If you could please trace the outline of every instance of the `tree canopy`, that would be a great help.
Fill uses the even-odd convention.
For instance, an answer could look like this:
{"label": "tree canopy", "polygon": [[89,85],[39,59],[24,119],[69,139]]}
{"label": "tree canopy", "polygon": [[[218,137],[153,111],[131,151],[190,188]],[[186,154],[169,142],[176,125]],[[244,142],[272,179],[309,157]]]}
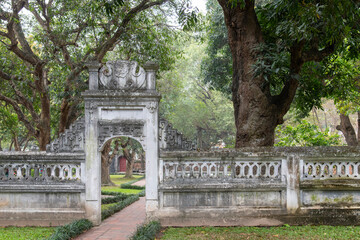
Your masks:
{"label": "tree canopy", "polygon": [[[237,129],[237,147],[270,145],[274,143],[274,128],[283,122],[283,118],[296,96],[302,102],[301,106],[308,110],[313,106],[320,104],[323,91],[316,91],[324,86],[323,73],[319,65],[328,66],[330,60],[335,56],[341,56],[347,51],[347,57],[353,59],[359,56],[359,21],[360,17],[359,2],[350,0],[312,1],[290,1],[286,0],[264,1],[256,6],[254,2],[249,0],[239,1],[218,0],[223,12],[232,59],[232,99],[234,104],[235,118]],[[220,82],[219,89],[227,89],[229,84]]]}
{"label": "tree canopy", "polygon": [[195,19],[186,16],[194,14],[189,10],[185,12],[187,0],[183,1],[158,0],[160,1],[144,0],[115,1],[111,6],[109,1],[70,0],[42,1],[28,0],[8,0],[0,2],[0,50],[1,54],[0,69],[0,83],[3,87],[0,91],[0,101],[11,107],[29,134],[35,138],[39,144],[40,149],[44,150],[51,137],[56,137],[57,133],[62,132],[80,115],[82,106],[80,94],[87,86],[86,63],[94,60],[102,62],[116,57],[131,60],[136,60],[142,63],[148,60],[154,60],[158,62],[161,70],[169,69],[174,61],[177,52],[172,50],[172,40],[176,38],[178,28],[168,24],[169,16],[177,14],[186,20],[181,21],[184,26]]}

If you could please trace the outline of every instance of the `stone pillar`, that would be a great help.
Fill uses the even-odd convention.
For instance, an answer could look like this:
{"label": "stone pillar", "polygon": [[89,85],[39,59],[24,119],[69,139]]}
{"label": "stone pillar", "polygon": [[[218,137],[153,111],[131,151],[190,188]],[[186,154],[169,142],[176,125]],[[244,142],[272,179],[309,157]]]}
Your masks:
{"label": "stone pillar", "polygon": [[[87,219],[91,220],[95,225],[99,225],[101,222],[101,158],[98,143],[98,135],[99,137],[98,129],[99,111],[96,103],[96,99],[87,98],[85,97],[85,154],[85,182],[86,186],[85,195],[86,202],[85,203],[86,215]],[[101,64],[94,62],[87,64],[89,71],[89,90],[98,90],[98,71]]]}
{"label": "stone pillar", "polygon": [[156,88],[156,72],[159,68],[158,64],[154,62],[147,62],[144,66],[145,72],[146,70],[146,75],[147,89],[151,90],[155,90]]}
{"label": "stone pillar", "polygon": [[289,156],[286,158],[288,159],[283,161],[284,172],[286,179],[287,186],[286,193],[286,204],[287,212],[290,214],[294,214],[299,209],[300,205],[300,162],[298,157],[296,156]]}
{"label": "stone pillar", "polygon": [[89,90],[98,90],[99,71],[99,69],[101,65],[100,63],[96,61],[92,61],[85,64],[87,66],[89,73]]}
{"label": "stone pillar", "polygon": [[158,190],[159,178],[158,174],[159,158],[159,144],[158,137],[159,139],[158,130],[158,105],[159,99],[155,102],[149,102],[146,108],[148,114],[145,133],[146,137],[146,148],[145,152],[146,160],[146,208],[147,216],[151,217],[152,213],[159,208]]}

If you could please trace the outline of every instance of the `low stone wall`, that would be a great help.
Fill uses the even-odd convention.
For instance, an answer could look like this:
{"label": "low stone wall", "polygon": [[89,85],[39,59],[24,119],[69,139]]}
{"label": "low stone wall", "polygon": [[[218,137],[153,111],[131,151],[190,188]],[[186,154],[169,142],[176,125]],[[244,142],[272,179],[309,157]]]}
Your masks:
{"label": "low stone wall", "polygon": [[0,226],[55,226],[64,224],[85,217],[85,186],[83,173],[85,172],[84,167],[85,159],[84,154],[74,154],[35,152],[0,152]]}
{"label": "low stone wall", "polygon": [[159,211],[153,213],[153,217],[160,219],[161,223],[166,226],[183,226],[204,225],[225,226],[238,225],[242,226],[296,224],[347,224],[356,225],[360,223],[360,148],[348,147],[314,147],[310,148],[246,148],[235,151],[191,152],[163,152],[160,157],[159,180]]}

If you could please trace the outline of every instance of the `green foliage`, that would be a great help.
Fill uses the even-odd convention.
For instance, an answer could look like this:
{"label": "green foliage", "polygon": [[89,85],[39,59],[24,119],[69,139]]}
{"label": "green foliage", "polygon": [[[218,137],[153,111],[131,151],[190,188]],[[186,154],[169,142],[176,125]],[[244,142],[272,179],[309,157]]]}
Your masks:
{"label": "green foliage", "polygon": [[[138,61],[141,65],[147,61],[155,61],[159,63],[161,71],[171,69],[176,57],[180,53],[173,47],[173,42],[177,37],[179,33],[178,29],[168,24],[169,20],[182,6],[186,7],[187,0],[166,1],[159,7],[152,2],[145,5],[150,7],[143,11],[137,12],[131,9],[140,9],[145,6],[141,1],[105,0],[90,1],[84,0],[57,0],[45,5],[42,1],[31,1],[24,6],[29,11],[20,11],[17,21],[24,33],[24,39],[15,41],[28,58],[20,56],[12,52],[11,42],[7,37],[6,31],[10,20],[5,18],[6,14],[0,20],[0,83],[0,94],[15,101],[23,114],[18,120],[23,122],[28,129],[36,128],[30,132],[38,139],[39,128],[41,117],[51,121],[51,137],[54,138],[58,136],[60,118],[69,126],[82,113],[83,105],[80,93],[87,88],[88,76],[86,72],[85,63],[92,60],[103,62],[119,58]],[[0,13],[12,11],[11,1],[7,0],[0,3]],[[195,13],[190,10],[189,25],[197,23],[194,19]],[[40,64],[43,88],[39,89],[38,77]],[[28,60],[30,57],[39,61],[39,64],[29,64]],[[19,92],[30,104],[21,104],[21,98]],[[3,78],[5,74],[10,75],[9,79]],[[49,114],[47,104],[51,105]],[[43,96],[50,96],[44,100]]]}
{"label": "green foliage", "polygon": [[304,120],[296,126],[289,125],[284,127],[279,125],[276,130],[277,144],[276,142],[275,146],[329,146],[340,145],[340,137],[337,133],[331,134],[327,128],[323,133],[316,125],[314,125]]}
{"label": "green foliage", "polygon": [[121,188],[124,189],[134,189],[141,190],[145,189],[145,186],[141,186],[133,185],[132,184],[141,180],[145,178],[145,176],[142,177],[134,180],[120,185]]}
{"label": "green foliage", "polygon": [[[115,203],[123,200],[127,198],[129,195],[122,193],[118,193],[102,191],[101,194],[104,195],[111,195],[114,197],[110,197],[102,198],[101,200],[101,204],[106,204]],[[106,193],[110,193],[111,194],[106,194]]]}
{"label": "green foliage", "polygon": [[32,240],[45,239],[50,236],[55,232],[55,228],[51,227],[8,227],[4,228],[0,228],[0,239],[13,240]]}
{"label": "green foliage", "polygon": [[211,143],[216,143],[220,139],[224,140],[227,144],[233,143],[235,132],[232,103],[223,93],[211,89],[209,85],[202,82],[200,74],[201,60],[204,56],[204,45],[185,40],[179,44],[184,50],[183,58],[179,59],[175,66],[176,71],[164,72],[159,80],[158,88],[162,95],[162,101],[160,107],[160,116],[170,121],[176,129],[183,133],[187,138],[192,140],[197,138],[198,141],[203,143],[203,148],[211,145]]}
{"label": "green foliage", "polygon": [[135,189],[123,189],[117,186],[113,187],[115,186],[106,186],[101,188],[103,189],[101,190],[108,191],[121,193],[128,194],[139,194],[137,193],[141,192],[141,190]]}
{"label": "green foliage", "polygon": [[201,64],[201,72],[203,79],[205,83],[209,83],[211,87],[224,93],[229,96],[231,95],[232,75],[232,59],[230,49],[228,42],[227,30],[225,25],[224,18],[222,10],[217,1],[213,0],[209,0],[207,3],[207,13],[206,32],[207,44],[206,51],[207,55],[203,57]]}
{"label": "green foliage", "polygon": [[138,227],[136,231],[132,237],[129,239],[134,240],[151,240],[155,239],[156,234],[160,231],[161,227],[160,223],[157,221],[152,221],[148,223]]}
{"label": "green foliage", "polygon": [[121,187],[123,189],[136,189],[141,190],[145,189],[145,186],[142,186],[132,185],[128,183],[124,184],[122,184]]}
{"label": "green foliage", "polygon": [[194,240],[217,239],[231,240],[238,239],[300,239],[304,240],[321,239],[341,239],[346,240],[358,239],[358,235],[360,230],[360,226],[285,226],[281,227],[198,227],[176,228],[167,228],[164,232],[162,239],[167,240]]}
{"label": "green foliage", "polygon": [[115,213],[118,212],[127,206],[128,206],[138,200],[139,200],[139,196],[135,195],[129,195],[127,198],[119,202],[118,203],[111,206],[107,209],[103,210],[101,213],[101,219],[103,220],[109,217]]}
{"label": "green foliage", "polygon": [[[359,69],[356,64],[349,68],[353,59],[357,58],[360,52],[360,33],[358,24],[360,17],[359,3],[351,0],[292,1],[284,0],[275,1],[257,1],[255,10],[260,24],[264,41],[253,50],[257,52],[257,61],[254,67],[254,76],[262,76],[264,80],[263,89],[269,87],[273,96],[279,94],[288,80],[292,78],[297,79],[299,83],[294,106],[298,108],[299,117],[305,117],[313,107],[321,108],[321,99],[325,97],[334,97],[338,99],[337,95],[341,92],[345,93],[353,83],[348,83],[354,80],[348,76]],[[208,3],[208,19],[207,28],[208,46],[206,50],[208,55],[203,62],[202,73],[206,82],[216,89],[231,94],[232,76],[231,54],[228,46],[227,31],[221,9],[215,1],[211,0]],[[303,45],[302,53],[306,52],[300,74],[292,73],[290,57],[293,47]],[[327,52],[329,57],[314,57],[319,50],[322,54]]]}
{"label": "green foliage", "polygon": [[79,235],[85,231],[93,227],[93,226],[92,222],[86,219],[80,219],[82,220],[77,220],[63,226],[58,227],[53,235],[48,238],[48,240],[69,240]]}

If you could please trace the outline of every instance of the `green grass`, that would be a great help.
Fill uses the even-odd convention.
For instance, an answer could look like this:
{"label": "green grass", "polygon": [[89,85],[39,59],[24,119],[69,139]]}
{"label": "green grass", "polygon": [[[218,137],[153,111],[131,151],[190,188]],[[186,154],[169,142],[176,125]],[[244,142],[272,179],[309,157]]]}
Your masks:
{"label": "green grass", "polygon": [[8,227],[4,228],[0,228],[0,240],[33,240],[44,239],[49,237],[55,232],[56,228],[54,227],[20,227],[22,228],[16,227]]}
{"label": "green grass", "polygon": [[130,182],[143,177],[142,175],[133,175],[133,178],[124,178],[124,175],[110,175],[110,177],[113,183],[117,185],[115,186],[105,186],[101,187],[101,190],[104,191],[119,192],[127,194],[137,194],[143,190],[135,189],[124,189],[120,188],[120,185],[126,183]]}
{"label": "green grass", "polygon": [[360,239],[360,226],[286,226],[282,227],[199,227],[177,228],[168,228],[162,231],[163,235],[161,239],[172,240],[206,240],[210,239],[219,240],[229,240],[252,239],[257,240],[264,239],[268,240],[277,239],[284,239],[289,240],[294,239],[309,240],[332,239],[342,239],[340,240],[349,239]]}
{"label": "green grass", "polygon": [[110,175],[111,181],[118,186],[120,186],[120,185],[134,180],[140,178],[144,176],[140,175],[133,175],[133,178],[124,178],[124,175]]}
{"label": "green grass", "polygon": [[104,210],[106,210],[113,206],[117,204],[118,203],[112,203],[108,204],[103,204],[102,203],[101,208],[102,212]]}
{"label": "green grass", "polygon": [[127,194],[136,194],[142,191],[143,190],[131,189],[121,189],[120,187],[112,186],[105,186],[107,187],[102,187],[101,190],[104,191],[119,192]]}

